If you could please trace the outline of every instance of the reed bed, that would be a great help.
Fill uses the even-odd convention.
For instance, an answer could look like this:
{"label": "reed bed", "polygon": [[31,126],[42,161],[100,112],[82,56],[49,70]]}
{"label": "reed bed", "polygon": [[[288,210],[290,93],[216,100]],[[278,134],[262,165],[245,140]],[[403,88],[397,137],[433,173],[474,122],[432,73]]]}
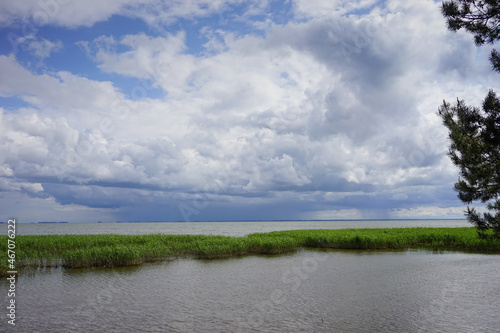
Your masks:
{"label": "reed bed", "polygon": [[[253,234],[243,237],[236,237],[209,235],[169,235],[161,234],[139,235],[44,235],[30,236],[17,235],[16,240],[16,269],[59,266],[70,268],[113,267],[137,265],[147,262],[166,260],[179,257],[192,257],[206,259],[225,258],[253,254],[277,254],[291,252],[304,248],[375,250],[397,250],[418,248],[436,250],[451,250],[493,252],[500,252],[500,241],[496,239],[479,239],[475,228],[399,228],[389,229],[295,230]],[[0,274],[5,275],[7,271],[7,255],[0,263]],[[0,236],[0,243],[3,253],[7,253],[7,236]]]}

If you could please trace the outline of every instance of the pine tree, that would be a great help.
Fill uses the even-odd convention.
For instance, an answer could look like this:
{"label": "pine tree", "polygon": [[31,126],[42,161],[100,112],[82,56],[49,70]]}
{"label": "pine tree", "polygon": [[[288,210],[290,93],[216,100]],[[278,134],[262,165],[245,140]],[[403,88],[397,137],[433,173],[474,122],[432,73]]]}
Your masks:
{"label": "pine tree", "polygon": [[[444,101],[438,112],[449,131],[450,144],[449,155],[452,161],[459,169],[460,177],[454,186],[460,200],[468,205],[475,201],[480,201],[486,204],[488,212],[482,214],[477,212],[475,208],[467,207],[466,215],[469,221],[475,225],[480,235],[486,237],[491,228],[494,236],[500,238],[500,100],[494,92],[490,90],[483,102],[482,109],[469,106],[462,100],[457,100],[456,105],[451,105]],[[457,31],[463,28],[474,35],[475,45],[493,44],[500,39],[500,5],[499,1],[486,0],[482,1],[464,0],[442,2],[441,12],[447,21],[448,30]],[[500,53],[493,49],[490,56],[490,61],[494,70],[500,72]]]}
{"label": "pine tree", "polygon": [[438,112],[449,131],[449,136],[451,143],[449,155],[453,163],[459,168],[460,178],[454,185],[460,200],[467,204],[480,200],[485,203],[490,212],[482,214],[476,212],[475,208],[467,207],[466,215],[471,223],[475,224],[481,236],[487,235],[489,229],[493,229],[495,235],[500,238],[500,100],[494,92],[490,90],[482,105],[482,111],[477,108],[466,105],[464,101],[458,100],[456,105],[452,106],[444,101]]}
{"label": "pine tree", "polygon": [[[485,0],[481,1],[469,0],[455,0],[453,1],[444,1],[441,7],[441,11],[446,20],[448,29],[455,32],[463,28],[474,35],[474,42],[479,46],[486,43],[493,44],[500,38],[500,2],[496,0]],[[494,70],[500,72],[500,54],[494,49],[489,56]]]}

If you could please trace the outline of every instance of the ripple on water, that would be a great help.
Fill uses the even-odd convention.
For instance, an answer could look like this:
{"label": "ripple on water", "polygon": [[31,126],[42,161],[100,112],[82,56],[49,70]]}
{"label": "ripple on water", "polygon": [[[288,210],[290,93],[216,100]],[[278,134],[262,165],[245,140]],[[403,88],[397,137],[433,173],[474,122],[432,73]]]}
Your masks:
{"label": "ripple on water", "polygon": [[435,253],[424,251],[385,252],[327,251],[301,251],[294,254],[279,256],[254,256],[212,261],[182,259],[130,268],[82,270],[51,269],[20,275],[18,282],[18,330],[24,332],[66,332],[70,331],[113,332],[194,332],[198,331],[229,332],[312,332],[350,331],[355,332],[455,332],[459,331],[492,332],[500,326],[497,314],[500,304],[500,257],[496,255],[461,253]]}

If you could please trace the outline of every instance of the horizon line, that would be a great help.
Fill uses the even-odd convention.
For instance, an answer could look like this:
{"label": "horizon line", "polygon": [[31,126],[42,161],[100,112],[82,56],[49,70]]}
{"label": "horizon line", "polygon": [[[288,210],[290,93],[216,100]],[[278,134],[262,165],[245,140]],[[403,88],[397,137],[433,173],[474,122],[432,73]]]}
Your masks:
{"label": "horizon line", "polygon": [[[38,221],[22,222],[18,220],[15,222],[25,224],[53,224],[84,223],[214,223],[218,222],[222,223],[241,222],[309,222],[307,221],[316,222],[326,222],[349,221],[414,221],[437,220],[468,220],[465,218],[368,218],[354,219],[349,219],[273,219],[251,220],[210,220],[188,221],[163,221],[159,220],[143,221],[99,221],[81,222],[59,221]],[[7,224],[7,222],[0,221],[0,224]]]}

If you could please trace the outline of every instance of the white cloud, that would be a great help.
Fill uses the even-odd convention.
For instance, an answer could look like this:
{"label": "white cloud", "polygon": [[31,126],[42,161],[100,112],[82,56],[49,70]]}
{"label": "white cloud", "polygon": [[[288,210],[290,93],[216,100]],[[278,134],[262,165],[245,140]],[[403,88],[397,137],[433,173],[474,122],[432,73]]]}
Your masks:
{"label": "white cloud", "polygon": [[57,52],[61,50],[64,44],[59,40],[53,42],[47,39],[43,38],[39,38],[34,35],[28,35],[23,37],[19,37],[13,42],[19,46],[31,53],[36,57],[42,60],[46,58],[50,57],[51,53]]}
{"label": "white cloud", "polygon": [[[0,211],[4,214],[1,218],[6,218],[10,216],[16,217],[18,221],[24,223],[28,222],[51,221],[93,222],[100,221],[116,221],[116,210],[112,209],[90,208],[86,206],[71,204],[61,205],[52,197],[41,198],[29,196],[27,193],[16,192],[0,192]],[[19,233],[22,234],[21,230]]]}
{"label": "white cloud", "polygon": [[225,13],[233,6],[245,6],[242,17],[249,17],[262,13],[267,7],[269,1],[257,0],[171,0],[167,1],[159,0],[111,0],[103,1],[95,0],[79,1],[57,0],[27,0],[23,1],[6,1],[0,2],[0,26],[18,26],[22,30],[18,32],[23,34],[27,31],[34,35],[38,29],[46,25],[54,25],[68,28],[91,27],[96,23],[108,20],[112,15],[121,15],[141,19],[148,24],[157,28],[172,24],[181,19],[193,20],[200,17],[206,17],[212,15],[219,15],[221,21],[225,20]]}
{"label": "white cloud", "polygon": [[104,1],[90,0],[85,2],[61,0],[49,0],[45,1],[35,0],[28,0],[24,1],[0,1],[0,24],[4,25],[8,25],[12,24],[16,21],[22,21],[18,24],[25,30],[29,29],[33,32],[40,27],[49,24],[73,28],[80,26],[90,27],[97,22],[105,20],[132,5],[137,6],[151,1],[112,0]]}
{"label": "white cloud", "polygon": [[460,219],[464,218],[464,210],[465,210],[463,206],[455,207],[447,207],[425,206],[418,207],[406,208],[401,209],[397,209],[392,212],[392,218],[405,219],[419,218],[423,219],[442,218],[456,219]]}
{"label": "white cloud", "polygon": [[354,0],[356,1],[348,0],[294,0],[293,5],[297,14],[301,17],[313,18],[336,15],[341,15],[360,10],[369,8],[378,2],[375,0]]}
{"label": "white cloud", "polygon": [[43,59],[49,57],[53,52],[57,52],[62,49],[63,45],[61,41],[58,41],[52,42],[44,38],[39,39],[41,40],[30,42],[28,45],[29,50],[33,52],[36,57]]}
{"label": "white cloud", "polygon": [[[280,25],[268,24],[265,34],[242,34],[229,31],[218,32],[216,49],[209,43],[207,52],[189,54],[186,31],[181,30],[154,36],[141,32],[120,36],[107,35],[80,43],[101,71],[107,74],[136,79],[137,85],[130,91],[120,91],[114,82],[91,79],[66,71],[32,73],[13,56],[0,56],[0,70],[6,79],[0,81],[0,97],[21,99],[31,106],[0,111],[0,177],[2,190],[29,194],[37,204],[52,197],[51,208],[73,205],[114,209],[116,214],[136,208],[160,216],[152,207],[167,207],[171,215],[181,202],[191,205],[204,217],[229,208],[233,217],[239,209],[255,216],[274,207],[293,216],[340,218],[366,216],[367,212],[379,216],[449,216],[455,210],[435,209],[436,201],[454,208],[452,186],[456,172],[446,156],[446,132],[435,114],[443,98],[459,96],[474,103],[486,93],[494,78],[484,76],[485,70],[472,55],[476,51],[467,36],[447,34],[437,3],[430,1],[388,2],[363,16],[360,10],[374,5],[371,1],[322,3],[297,1],[294,8],[300,21]],[[228,7],[230,2],[204,2],[176,1],[152,6],[140,5],[136,14],[153,25],[189,15],[205,16]],[[91,20],[105,19],[111,13],[123,13],[126,3],[113,2]],[[453,53],[463,66],[458,71],[442,64]],[[55,51],[58,47],[46,43],[32,50],[43,56]],[[210,202],[206,209],[191,203],[201,198]],[[163,98],[152,98],[153,87],[166,93]],[[264,10],[251,4],[245,15]],[[57,24],[71,26],[63,20],[64,15],[53,19]],[[354,10],[360,15],[345,17],[339,14]],[[86,24],[76,15],[74,25]],[[477,69],[476,73],[465,74],[465,69]],[[140,92],[142,98],[134,100],[134,92]]]}

